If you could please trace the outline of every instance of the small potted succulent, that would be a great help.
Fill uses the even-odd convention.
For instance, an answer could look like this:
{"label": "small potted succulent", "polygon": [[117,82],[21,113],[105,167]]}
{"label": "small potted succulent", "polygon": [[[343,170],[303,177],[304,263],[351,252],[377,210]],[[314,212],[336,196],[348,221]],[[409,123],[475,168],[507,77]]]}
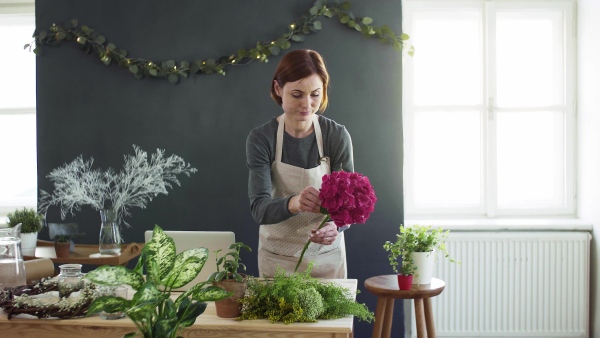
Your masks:
{"label": "small potted succulent", "polygon": [[69,256],[70,249],[71,245],[71,236],[67,235],[56,235],[54,238],[54,246],[57,258],[65,258]]}
{"label": "small potted succulent", "polygon": [[230,251],[219,257],[220,250],[215,251],[215,256],[217,271],[210,275],[208,279],[213,285],[221,288],[229,292],[233,292],[233,296],[215,302],[217,316],[224,318],[240,317],[242,304],[238,301],[244,297],[247,281],[247,276],[239,271],[239,269],[246,270],[246,266],[240,262],[240,250],[244,249],[249,252],[252,251],[250,247],[241,242],[231,244],[228,248]]}
{"label": "small potted succulent", "polygon": [[23,209],[18,209],[7,215],[9,227],[14,227],[21,223],[20,235],[22,252],[24,256],[35,256],[35,249],[36,249],[38,233],[42,230],[44,217],[32,208],[21,208]]}

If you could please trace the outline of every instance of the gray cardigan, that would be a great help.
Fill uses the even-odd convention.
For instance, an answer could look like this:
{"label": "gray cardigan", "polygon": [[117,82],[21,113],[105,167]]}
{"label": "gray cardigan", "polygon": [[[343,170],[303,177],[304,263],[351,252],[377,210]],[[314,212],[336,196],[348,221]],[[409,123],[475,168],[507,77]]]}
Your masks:
{"label": "gray cardigan", "polygon": [[[253,129],[247,138],[246,147],[247,166],[249,170],[248,191],[252,216],[258,224],[275,224],[294,216],[287,208],[288,202],[292,196],[281,198],[271,198],[271,165],[275,158],[276,136],[279,123],[275,117],[268,122]],[[324,147],[324,156],[330,157],[331,171],[337,171],[343,170],[350,172],[354,171],[352,142],[350,135],[344,126],[326,117],[319,115],[319,122],[322,132]],[[314,132],[305,138],[295,138],[284,132],[282,155],[282,162],[306,169],[315,168],[319,163],[318,148]]]}

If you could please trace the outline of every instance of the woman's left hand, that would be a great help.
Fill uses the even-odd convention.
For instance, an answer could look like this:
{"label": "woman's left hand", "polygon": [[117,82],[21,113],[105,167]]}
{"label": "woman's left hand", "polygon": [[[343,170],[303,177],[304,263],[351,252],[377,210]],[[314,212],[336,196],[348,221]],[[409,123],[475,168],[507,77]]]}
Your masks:
{"label": "woman's left hand", "polygon": [[310,239],[313,243],[324,245],[331,245],[336,239],[338,235],[337,227],[334,222],[330,221],[331,222],[326,222],[324,226],[319,230],[313,229],[311,230]]}

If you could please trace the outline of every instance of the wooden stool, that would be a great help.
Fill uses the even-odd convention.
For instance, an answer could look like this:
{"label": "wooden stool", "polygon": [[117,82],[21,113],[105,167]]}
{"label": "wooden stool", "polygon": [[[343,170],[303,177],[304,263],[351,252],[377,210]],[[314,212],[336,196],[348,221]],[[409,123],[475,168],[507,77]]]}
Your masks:
{"label": "wooden stool", "polygon": [[429,338],[436,338],[435,330],[431,306],[430,297],[434,297],[440,294],[445,288],[445,281],[436,278],[432,278],[431,284],[423,285],[412,285],[410,290],[400,290],[398,284],[397,275],[384,275],[368,278],[364,284],[366,289],[370,292],[378,297],[377,306],[375,314],[375,321],[372,338],[389,338],[391,333],[394,304],[395,298],[404,299],[414,299],[416,318],[417,338],[425,338],[425,329]]}

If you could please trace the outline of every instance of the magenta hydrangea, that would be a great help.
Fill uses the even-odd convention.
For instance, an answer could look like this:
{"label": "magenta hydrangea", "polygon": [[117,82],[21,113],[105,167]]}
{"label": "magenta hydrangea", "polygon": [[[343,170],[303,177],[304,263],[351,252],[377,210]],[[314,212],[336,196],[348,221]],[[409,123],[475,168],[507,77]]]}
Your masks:
{"label": "magenta hydrangea", "polygon": [[327,212],[338,228],[349,224],[362,224],[366,222],[374,208],[377,199],[368,177],[354,172],[337,171],[323,176],[319,197],[321,200],[321,205]]}

